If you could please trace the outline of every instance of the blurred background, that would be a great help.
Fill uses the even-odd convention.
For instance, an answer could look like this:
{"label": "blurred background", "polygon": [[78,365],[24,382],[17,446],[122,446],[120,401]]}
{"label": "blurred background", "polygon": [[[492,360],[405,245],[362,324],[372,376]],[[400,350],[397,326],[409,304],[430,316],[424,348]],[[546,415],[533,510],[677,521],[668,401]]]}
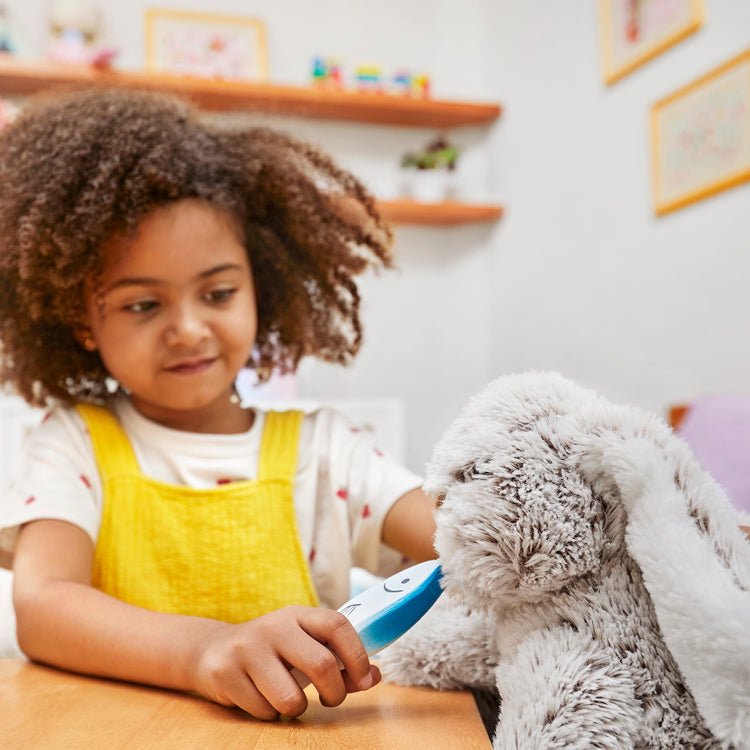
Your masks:
{"label": "blurred background", "polygon": [[[453,225],[400,224],[395,227],[397,271],[366,276],[361,282],[365,341],[357,361],[346,370],[309,360],[293,379],[278,380],[256,394],[249,379],[245,395],[266,400],[337,404],[374,428],[387,448],[420,473],[433,445],[466,400],[499,374],[536,369],[555,370],[616,400],[667,414],[669,407],[710,394],[732,394],[750,391],[750,353],[745,345],[750,317],[750,184],[741,184],[664,215],[655,214],[649,120],[653,104],[750,48],[750,4],[745,0],[707,0],[702,4],[661,1],[665,13],[699,9],[699,26],[609,84],[605,79],[605,6],[594,1],[514,0],[316,0],[212,0],[160,1],[158,7],[258,18],[266,35],[267,82],[295,87],[338,86],[347,91],[382,86],[390,96],[402,70],[412,81],[409,96],[501,106],[500,116],[480,124],[447,129],[251,113],[229,115],[273,126],[320,145],[359,177],[384,201],[414,194],[402,158],[442,138],[458,151],[448,196],[461,203],[502,206],[502,217]],[[148,2],[96,2],[96,30],[84,41],[93,57],[110,58],[114,70],[143,71],[147,64],[144,24]],[[69,65],[50,45],[61,35],[57,4],[40,0],[2,2],[10,57]],[[9,473],[25,429],[37,418],[10,396],[4,398],[0,472]],[[611,0],[610,8],[633,44],[642,39],[648,3]],[[9,117],[16,104],[0,89]]]}

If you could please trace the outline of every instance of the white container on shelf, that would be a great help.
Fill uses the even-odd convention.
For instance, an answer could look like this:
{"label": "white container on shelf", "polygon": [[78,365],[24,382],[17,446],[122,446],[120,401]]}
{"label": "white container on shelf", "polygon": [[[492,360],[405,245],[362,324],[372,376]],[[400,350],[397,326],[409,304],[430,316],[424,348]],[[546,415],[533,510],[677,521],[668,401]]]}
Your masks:
{"label": "white container on shelf", "polygon": [[428,203],[436,203],[456,198],[456,174],[455,170],[437,169],[412,169],[405,173],[405,194],[416,201]]}

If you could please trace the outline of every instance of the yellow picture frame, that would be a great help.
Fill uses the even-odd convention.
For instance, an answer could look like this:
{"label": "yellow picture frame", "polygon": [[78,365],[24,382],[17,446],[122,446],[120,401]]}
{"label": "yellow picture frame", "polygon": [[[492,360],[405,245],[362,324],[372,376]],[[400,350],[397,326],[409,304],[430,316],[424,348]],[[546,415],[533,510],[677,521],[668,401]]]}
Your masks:
{"label": "yellow picture frame", "polygon": [[614,83],[699,29],[704,21],[703,0],[599,0],[599,20],[601,51],[604,80],[609,85]]}
{"label": "yellow picture frame", "polygon": [[158,8],[148,8],[144,15],[145,61],[147,70],[167,74],[227,80],[264,81],[268,80],[268,56],[265,24],[259,18]]}
{"label": "yellow picture frame", "polygon": [[653,105],[650,114],[650,128],[654,208],[657,215],[665,214],[750,180],[750,48]]}

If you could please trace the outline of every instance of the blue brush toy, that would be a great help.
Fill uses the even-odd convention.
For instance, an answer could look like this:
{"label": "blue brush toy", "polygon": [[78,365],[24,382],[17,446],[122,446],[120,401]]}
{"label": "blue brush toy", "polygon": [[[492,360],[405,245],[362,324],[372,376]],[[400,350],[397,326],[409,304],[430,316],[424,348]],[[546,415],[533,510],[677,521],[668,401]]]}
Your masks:
{"label": "blue brush toy", "polygon": [[[400,637],[421,619],[441,595],[441,569],[435,560],[414,565],[366,589],[348,601],[338,610],[348,618],[358,633],[368,655],[373,655]],[[290,671],[302,688],[306,687],[311,681],[296,668]]]}

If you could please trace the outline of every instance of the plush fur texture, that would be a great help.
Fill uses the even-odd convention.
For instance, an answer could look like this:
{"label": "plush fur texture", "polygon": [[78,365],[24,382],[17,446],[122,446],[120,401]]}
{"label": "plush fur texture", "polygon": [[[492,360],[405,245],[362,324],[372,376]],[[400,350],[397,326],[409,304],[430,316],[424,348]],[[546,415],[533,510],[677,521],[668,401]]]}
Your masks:
{"label": "plush fur texture", "polygon": [[700,467],[687,446],[658,416],[613,403],[553,373],[529,373],[499,378],[473,400],[440,440],[427,467],[426,490],[439,500],[437,543],[447,595],[415,628],[380,655],[386,679],[409,684],[498,689],[501,701],[494,748],[537,748],[750,748],[750,545],[738,527],[739,517],[718,485]]}

